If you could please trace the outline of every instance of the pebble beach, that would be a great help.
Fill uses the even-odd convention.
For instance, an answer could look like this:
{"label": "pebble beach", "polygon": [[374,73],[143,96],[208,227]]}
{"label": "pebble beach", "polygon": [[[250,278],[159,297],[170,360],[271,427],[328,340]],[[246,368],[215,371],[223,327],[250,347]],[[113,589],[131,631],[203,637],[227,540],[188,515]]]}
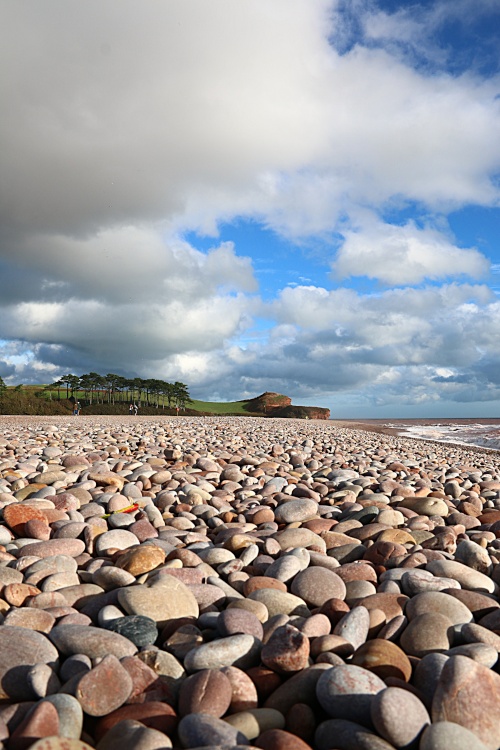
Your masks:
{"label": "pebble beach", "polygon": [[350,428],[336,422],[232,417],[126,417],[0,417],[0,748],[11,750],[145,750],[254,747],[270,750],[499,750],[500,744],[500,453]]}

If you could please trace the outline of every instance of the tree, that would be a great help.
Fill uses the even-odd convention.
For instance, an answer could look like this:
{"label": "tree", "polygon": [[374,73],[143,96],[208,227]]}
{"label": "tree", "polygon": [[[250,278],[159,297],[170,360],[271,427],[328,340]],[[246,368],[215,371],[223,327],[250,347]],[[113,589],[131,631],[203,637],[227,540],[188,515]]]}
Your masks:
{"label": "tree", "polygon": [[4,382],[2,378],[0,376],[0,398],[4,395],[7,389],[7,387]]}
{"label": "tree", "polygon": [[[47,386],[48,389],[57,388],[58,400],[60,400],[61,388],[64,386],[65,382],[61,377],[60,379]],[[50,389],[49,392],[50,394]]]}
{"label": "tree", "polygon": [[174,394],[174,401],[176,406],[185,410],[187,403],[192,402],[186,385],[178,381],[176,381],[173,388]]}
{"label": "tree", "polygon": [[66,386],[66,398],[69,399],[70,395],[70,390],[73,391],[74,379],[78,377],[74,375],[70,373],[65,375],[60,378],[61,383]]}

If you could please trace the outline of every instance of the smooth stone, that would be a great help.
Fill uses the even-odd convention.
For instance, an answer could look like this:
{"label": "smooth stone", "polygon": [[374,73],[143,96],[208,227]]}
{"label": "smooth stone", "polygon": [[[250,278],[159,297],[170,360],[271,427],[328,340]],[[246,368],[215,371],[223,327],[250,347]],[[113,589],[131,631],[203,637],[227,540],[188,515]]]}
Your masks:
{"label": "smooth stone", "polygon": [[125,529],[114,529],[103,533],[96,537],[94,544],[95,553],[99,556],[105,555],[109,549],[115,549],[124,550],[139,544],[139,541],[136,535]]}
{"label": "smooth stone", "polygon": [[444,518],[448,516],[450,509],[444,500],[433,497],[406,497],[399,503],[398,508],[403,507],[411,509],[418,515],[431,517],[434,516],[440,516]]}
{"label": "smooth stone", "polygon": [[57,620],[52,614],[45,610],[25,606],[17,609],[13,608],[7,613],[3,622],[3,626],[11,626],[20,627],[44,633],[49,633]]}
{"label": "smooth stone", "polygon": [[291,732],[279,729],[270,729],[262,732],[253,745],[264,750],[310,750],[311,746],[304,741],[295,734]]}
{"label": "smooth stone", "polygon": [[187,676],[182,664],[172,654],[152,648],[143,650],[138,654],[138,658],[148,669],[149,676],[153,671],[160,679],[160,685],[166,688],[168,695],[168,702],[175,704],[178,698],[180,688],[183,681]]}
{"label": "smooth stone", "polygon": [[104,591],[108,591],[131,585],[136,582],[135,576],[131,573],[113,566],[103,566],[92,574],[92,582],[101,587]]}
{"label": "smooth stone", "polygon": [[183,748],[194,748],[211,745],[226,746],[231,747],[237,745],[248,745],[249,741],[244,734],[221,719],[200,713],[201,714],[190,714],[182,718],[178,726],[178,735]]}
{"label": "smooth stone", "polygon": [[303,670],[297,674],[293,675],[271,693],[265,701],[264,707],[273,708],[286,716],[295,704],[301,702],[316,706],[316,689],[318,681],[321,676],[326,670],[330,670],[331,666],[327,664],[317,664]]}
{"label": "smooth stone", "polygon": [[272,578],[282,582],[287,582],[294,578],[302,569],[301,563],[299,559],[292,555],[284,555],[269,565],[265,572],[265,577]]}
{"label": "smooth stone", "polygon": [[254,591],[249,595],[248,599],[263,603],[267,609],[269,618],[273,617],[278,614],[297,615],[308,617],[310,612],[303,599],[290,593],[286,593],[278,590],[266,588],[262,588]]}
{"label": "smooth stone", "polygon": [[41,558],[49,558],[58,555],[65,555],[75,558],[82,554],[85,550],[85,543],[79,539],[51,539],[51,540],[32,543],[23,546],[18,552],[17,557],[32,555]]}
{"label": "smooth stone", "polygon": [[401,588],[404,593],[411,597],[427,591],[442,591],[454,588],[460,590],[460,584],[453,579],[436,577],[427,571],[417,568],[411,570],[404,574],[401,580]]}
{"label": "smooth stone", "polygon": [[302,547],[307,548],[311,546],[317,548],[322,552],[326,552],[326,543],[322,537],[310,531],[306,528],[289,528],[279,532],[273,535],[280,545],[281,549],[285,551],[293,548]]}
{"label": "smooth stone", "polygon": [[226,637],[204,644],[188,652],[184,659],[184,667],[188,672],[192,672],[209,669],[214,669],[227,666],[235,666],[244,670],[258,663],[261,649],[261,642],[253,636],[244,634]]}
{"label": "smooth stone", "polygon": [[158,629],[154,620],[144,616],[138,615],[131,615],[112,619],[106,623],[106,629],[120,634],[132,642],[138,648],[149,645],[154,644],[158,636]]}
{"label": "smooth stone", "polygon": [[366,640],[368,636],[370,624],[370,612],[363,606],[357,606],[342,617],[334,627],[333,634],[342,638],[352,644],[354,650],[360,647]]}
{"label": "smooth stone", "polygon": [[362,580],[355,580],[346,582],[346,593],[345,600],[351,607],[358,603],[362,603],[363,599],[367,596],[375,594],[377,590],[374,584],[368,581]]}
{"label": "smooth stone", "polygon": [[263,628],[261,623],[254,613],[241,609],[233,608],[224,610],[217,619],[217,629],[223,637],[239,634],[246,634],[251,635],[262,641],[263,637]]}
{"label": "smooth stone", "polygon": [[386,688],[385,682],[376,675],[368,670],[354,665],[347,664],[342,666],[337,666],[324,672],[319,679],[316,688],[316,696],[323,709],[333,718],[341,718],[363,724],[370,723],[370,710],[373,696]]}
{"label": "smooth stone", "polygon": [[97,744],[96,750],[163,750],[173,747],[170,738],[164,733],[145,726],[141,722],[129,719],[121,721],[111,728]]}
{"label": "smooth stone", "polygon": [[102,588],[91,583],[81,583],[76,585],[67,586],[60,589],[55,593],[60,593],[64,598],[67,605],[80,609],[104,592]]}
{"label": "smooth stone", "polygon": [[88,671],[92,668],[92,662],[90,658],[84,654],[76,654],[66,658],[60,668],[59,673],[60,678],[65,682],[71,679],[76,674]]}
{"label": "smooth stone", "polygon": [[32,694],[26,683],[26,676],[29,668],[39,663],[46,664],[55,669],[58,664],[59,654],[55,647],[45,635],[31,630],[19,627],[1,625],[0,630],[0,698],[5,699],[20,700],[31,699]]}
{"label": "smooth stone", "polygon": [[309,661],[310,645],[308,637],[302,633],[292,625],[287,624],[277,628],[262,648],[260,657],[263,664],[278,673],[282,673],[287,674],[291,672],[297,672],[307,667]]}
{"label": "smooth stone", "polygon": [[499,654],[496,648],[483,643],[466,643],[449,649],[448,654],[451,658],[451,656],[463,655],[491,669],[497,663]]}
{"label": "smooth stone", "polygon": [[24,578],[23,573],[21,571],[6,567],[2,567],[0,570],[0,587],[2,587],[12,583],[22,583]]}
{"label": "smooth stone", "polygon": [[274,511],[274,518],[277,523],[283,523],[287,524],[295,522],[302,522],[315,517],[318,512],[318,505],[313,499],[301,498],[288,501],[277,506]]}
{"label": "smooth stone", "polygon": [[45,592],[55,591],[64,588],[72,586],[76,586],[80,584],[80,579],[77,573],[72,573],[65,571],[66,572],[55,573],[45,577],[41,583],[41,590]]}
{"label": "smooth stone", "polygon": [[177,715],[172,707],[166,703],[156,701],[148,700],[143,703],[129,703],[111,712],[100,719],[96,726],[95,735],[96,740],[99,741],[117,724],[126,720],[136,721],[151,729],[161,732],[168,736],[175,731],[178,721]]}
{"label": "smooth stone", "polygon": [[491,750],[496,750],[500,744],[500,713],[498,709],[500,702],[500,675],[464,656],[451,656],[443,668],[432,702],[432,722],[450,721],[465,727],[471,731]]}
{"label": "smooth stone", "polygon": [[454,558],[458,562],[462,563],[467,566],[488,576],[492,574],[493,564],[489,554],[483,547],[470,540],[461,540],[457,545]]}
{"label": "smooth stone", "polygon": [[63,655],[70,656],[76,654],[84,654],[92,659],[104,657],[110,653],[119,659],[128,656],[132,656],[137,652],[137,648],[131,641],[119,634],[103,629],[95,627],[75,624],[58,625],[51,630],[49,637],[52,642]]}
{"label": "smooth stone", "polygon": [[110,654],[106,656],[91,670],[83,674],[78,683],[75,696],[81,705],[83,710],[87,715],[97,717],[105,716],[123,705],[131,694],[133,685],[131,677],[114,655]]}
{"label": "smooth stone", "polygon": [[170,620],[182,617],[199,617],[199,607],[194,596],[187,586],[172,576],[165,575],[153,585],[149,586],[142,585],[123,588],[118,590],[118,602],[128,614],[143,615],[152,619],[161,626]]}
{"label": "smooth stone", "polygon": [[404,651],[395,644],[387,640],[375,638],[367,641],[356,650],[350,659],[350,663],[373,672],[384,680],[391,676],[409,683],[412,673],[412,667],[410,662]]}
{"label": "smooth stone", "polygon": [[420,740],[419,750],[487,750],[487,746],[475,734],[464,727],[456,723],[447,721],[441,721],[426,727]]}
{"label": "smooth stone", "polygon": [[54,555],[53,557],[38,559],[34,562],[24,571],[26,576],[30,576],[35,573],[40,573],[46,576],[52,573],[65,572],[76,573],[78,566],[77,562],[74,557],[71,557],[67,555]]}
{"label": "smooth stone", "polygon": [[148,544],[129,550],[120,556],[116,562],[116,566],[126,571],[134,576],[139,576],[153,570],[165,562],[166,554],[164,550],[152,544]]}
{"label": "smooth stone", "polygon": [[251,709],[258,707],[258,696],[256,686],[249,676],[242,670],[233,666],[228,667],[223,667],[220,671],[228,678],[232,691],[229,712],[234,713]]}
{"label": "smooth stone", "polygon": [[497,587],[493,580],[486,575],[459,562],[452,560],[433,560],[427,563],[426,568],[436,576],[440,577],[451,578],[459,582],[463,589],[477,591],[480,593],[497,593]]}
{"label": "smooth stone", "polygon": [[405,614],[410,621],[419,615],[427,613],[438,613],[448,618],[454,625],[459,624],[473,622],[473,616],[469,609],[459,600],[445,593],[436,591],[429,591],[418,594],[409,600],[405,610]]}
{"label": "smooth stone", "polygon": [[460,635],[466,643],[483,643],[493,647],[496,651],[500,653],[500,636],[494,633],[488,629],[476,623],[467,623],[462,626],[460,630]]}
{"label": "smooth stone", "polygon": [[232,688],[230,680],[220,669],[206,669],[191,675],[182,683],[179,695],[178,711],[181,717],[193,713],[202,713],[221,718],[229,708],[232,698]]}
{"label": "smooth stone", "polygon": [[42,738],[49,736],[56,736],[59,732],[59,718],[56,708],[48,702],[43,701],[34,705],[22,721],[11,734],[8,743],[10,750],[25,750],[31,747],[34,742]]}
{"label": "smooth stone", "polygon": [[246,736],[248,740],[253,740],[259,737],[263,732],[275,729],[284,729],[285,725],[285,717],[279,712],[274,709],[264,708],[258,708],[232,714],[224,719],[229,725],[233,727]]}
{"label": "smooth stone", "polygon": [[435,691],[445,664],[449,658],[447,654],[434,652],[426,655],[418,661],[413,674],[412,683],[422,697],[427,709],[430,711]]}
{"label": "smooth stone", "polygon": [[48,695],[58,693],[61,687],[61,683],[55,671],[48,664],[36,664],[29,669],[26,676],[27,682],[34,695],[38,698],[44,698]]}
{"label": "smooth stone", "polygon": [[373,698],[371,705],[371,718],[376,731],[385,739],[397,748],[410,746],[416,742],[425,727],[431,723],[429,713],[419,698],[407,690],[396,687],[388,687]]}
{"label": "smooth stone", "polygon": [[450,647],[453,640],[453,624],[451,620],[440,613],[428,612],[416,616],[410,621],[400,637],[400,644],[404,651],[409,655],[421,657],[433,652],[446,652]]}
{"label": "smooth stone", "polygon": [[385,614],[388,621],[396,617],[404,614],[404,609],[409,599],[408,597],[400,593],[387,593],[379,592],[375,594],[367,597],[363,601],[362,606],[369,610],[376,609],[382,610]]}
{"label": "smooth stone", "polygon": [[394,746],[371,731],[364,726],[352,721],[341,719],[331,719],[321,723],[316,730],[314,746],[316,750],[332,750],[332,741],[334,741],[334,746],[335,750],[395,750]]}
{"label": "smooth stone", "polygon": [[346,595],[346,586],[344,582],[335,572],[319,566],[314,566],[306,569],[296,575],[291,585],[291,593],[303,599],[308,606],[315,607],[320,607],[329,599],[333,598],[344,600]]}
{"label": "smooth stone", "polygon": [[463,590],[463,589],[449,589],[444,592],[460,601],[472,612],[475,619],[479,619],[500,608],[498,601],[491,595],[481,594],[476,592]]}
{"label": "smooth stone", "polygon": [[51,703],[56,708],[59,718],[59,733],[61,737],[76,740],[80,739],[83,723],[83,710],[79,702],[74,696],[62,693],[58,693],[53,695],[47,696],[44,700]]}

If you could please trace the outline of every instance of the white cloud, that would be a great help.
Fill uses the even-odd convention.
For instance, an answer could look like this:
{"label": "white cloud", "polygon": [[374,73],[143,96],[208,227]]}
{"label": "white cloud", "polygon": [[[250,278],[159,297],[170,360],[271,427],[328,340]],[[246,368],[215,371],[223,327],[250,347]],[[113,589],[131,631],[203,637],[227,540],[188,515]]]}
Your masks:
{"label": "white cloud", "polygon": [[342,279],[351,276],[364,276],[377,279],[389,285],[419,284],[426,279],[435,280],[465,275],[474,278],[486,276],[490,265],[487,259],[475,249],[471,248],[466,249],[455,246],[449,239],[439,232],[430,228],[419,229],[412,220],[403,226],[390,225],[375,221],[358,231],[348,231],[332,266],[335,276]]}
{"label": "white cloud", "polygon": [[[468,204],[499,205],[500,123],[499,78],[416,69],[395,39],[415,40],[414,53],[432,55],[428,32],[436,29],[446,8],[471,8],[470,0],[435,4],[432,17],[377,13],[373,2],[353,3],[353,13],[365,13],[364,35],[343,54],[334,46],[343,31],[331,20],[338,3],[324,0],[171,0],[159,4],[156,0],[25,0],[0,3],[1,123],[0,169],[4,180],[0,219],[0,272],[2,279],[0,336],[13,342],[2,349],[6,376],[15,366],[34,379],[42,371],[134,370],[139,374],[182,378],[198,387],[234,397],[272,387],[307,397],[319,390],[368,389],[375,399],[402,396],[406,384],[416,400],[449,390],[454,398],[465,397],[464,383],[433,381],[446,368],[464,369],[470,394],[492,381],[491,367],[498,355],[498,310],[486,288],[455,284],[422,290],[400,289],[375,295],[305,286],[283,289],[274,304],[264,306],[258,297],[251,259],[239,256],[239,247],[216,240],[218,223],[240,217],[250,218],[295,240],[344,235],[333,269],[341,279],[360,274],[397,286],[464,276],[479,280],[488,269],[482,254],[429,227],[383,225],[378,219],[388,207],[418,204],[436,227],[445,212]],[[214,235],[213,248],[202,253],[181,238],[184,231],[198,229]],[[256,314],[269,316],[274,325],[269,334],[240,344]]]}

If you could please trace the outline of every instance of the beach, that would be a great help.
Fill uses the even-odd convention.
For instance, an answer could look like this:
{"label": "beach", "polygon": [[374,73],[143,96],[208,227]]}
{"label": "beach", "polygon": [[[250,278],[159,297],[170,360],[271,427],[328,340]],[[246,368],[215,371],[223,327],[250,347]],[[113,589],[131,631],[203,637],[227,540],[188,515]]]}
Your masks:
{"label": "beach", "polygon": [[499,420],[405,420],[325,421],[228,417],[0,417],[0,740],[7,750],[134,750],[259,747],[265,750],[372,750],[461,748],[498,750],[500,743],[500,452],[494,449]]}

